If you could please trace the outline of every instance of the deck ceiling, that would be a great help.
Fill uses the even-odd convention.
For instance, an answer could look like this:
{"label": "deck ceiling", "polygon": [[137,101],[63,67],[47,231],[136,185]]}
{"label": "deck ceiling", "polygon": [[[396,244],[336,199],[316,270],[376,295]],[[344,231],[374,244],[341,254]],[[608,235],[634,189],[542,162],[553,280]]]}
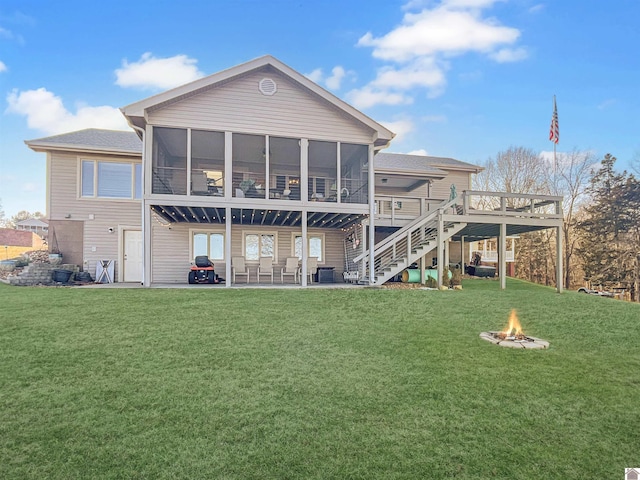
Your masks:
{"label": "deck ceiling", "polygon": [[[478,224],[469,223],[465,228],[452,237],[454,240],[459,241],[464,236],[465,241],[475,241],[498,237],[500,236],[500,224],[494,224],[476,223]],[[508,236],[518,235],[524,233],[546,229],[553,227],[547,226],[517,225],[508,224],[506,227],[506,232]]]}
{"label": "deck ceiling", "polygon": [[[225,208],[176,206],[164,205],[154,205],[150,208],[163,222],[172,223],[218,224],[225,224]],[[300,227],[303,212],[288,210],[266,209],[245,209],[231,208],[232,224],[246,225]],[[362,221],[365,215],[325,212],[309,212],[307,223],[308,228],[345,228]]]}

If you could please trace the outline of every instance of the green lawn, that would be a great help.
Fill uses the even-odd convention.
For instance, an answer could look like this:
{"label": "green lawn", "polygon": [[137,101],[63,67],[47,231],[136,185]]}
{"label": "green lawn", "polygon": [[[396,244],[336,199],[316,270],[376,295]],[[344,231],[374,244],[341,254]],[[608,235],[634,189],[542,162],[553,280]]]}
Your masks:
{"label": "green lawn", "polygon": [[[640,305],[569,292],[559,295],[552,289],[512,280],[502,292],[497,281],[466,280],[462,291],[363,289],[270,290],[209,288],[187,289],[96,289],[11,287],[0,284],[0,479],[136,478],[315,479],[505,478],[512,479],[615,479],[624,477],[624,467],[640,467]],[[527,351],[502,348],[478,338],[481,331],[503,329],[511,309],[516,308],[526,333],[551,341],[550,350]]]}

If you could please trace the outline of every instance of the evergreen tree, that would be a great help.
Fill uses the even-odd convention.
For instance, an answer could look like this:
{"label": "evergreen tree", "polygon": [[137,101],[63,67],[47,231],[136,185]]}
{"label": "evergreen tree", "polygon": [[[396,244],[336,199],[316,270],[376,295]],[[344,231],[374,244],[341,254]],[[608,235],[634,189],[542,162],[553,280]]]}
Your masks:
{"label": "evergreen tree", "polygon": [[601,162],[601,166],[599,170],[593,173],[588,191],[592,201],[585,209],[585,219],[579,223],[579,228],[582,233],[582,244],[579,250],[579,254],[583,260],[585,276],[594,285],[601,285],[608,286],[625,283],[628,276],[628,268],[625,268],[625,249],[627,245],[627,234],[629,226],[627,202],[627,183],[634,177],[629,177],[626,171],[621,174],[615,172],[614,166],[617,159],[608,153]]}

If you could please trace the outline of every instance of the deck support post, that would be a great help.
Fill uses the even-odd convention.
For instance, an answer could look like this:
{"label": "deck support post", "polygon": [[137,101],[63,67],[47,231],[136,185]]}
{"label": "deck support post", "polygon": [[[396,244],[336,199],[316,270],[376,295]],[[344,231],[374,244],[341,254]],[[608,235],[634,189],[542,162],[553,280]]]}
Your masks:
{"label": "deck support post", "polygon": [[500,286],[502,290],[506,289],[506,234],[507,230],[506,227],[506,223],[500,223],[499,249],[498,254],[499,268]]}
{"label": "deck support post", "polygon": [[441,288],[443,284],[443,279],[444,249],[444,243],[443,239],[444,233],[444,227],[443,212],[441,208],[438,212],[437,240],[437,284],[438,288]]}
{"label": "deck support post", "polygon": [[449,267],[450,261],[450,239],[449,239],[444,242],[444,262],[443,269]]}
{"label": "deck support post", "polygon": [[[364,222],[360,224],[361,229],[361,233],[360,252],[363,255],[367,248],[367,228]],[[363,280],[366,276],[366,260],[364,257],[361,262],[359,268],[360,272],[360,276]]]}
{"label": "deck support post", "polygon": [[[375,182],[374,159],[375,151],[373,145],[369,145],[368,154],[368,192],[369,214],[369,284],[371,285],[375,284],[375,257],[374,253],[375,237]],[[338,172],[340,172],[340,166],[338,166]]]}
{"label": "deck support post", "polygon": [[563,229],[562,225],[555,228],[557,232],[556,239],[557,243],[556,248],[556,274],[557,292],[562,294],[563,290],[563,253],[562,249],[563,241]]}

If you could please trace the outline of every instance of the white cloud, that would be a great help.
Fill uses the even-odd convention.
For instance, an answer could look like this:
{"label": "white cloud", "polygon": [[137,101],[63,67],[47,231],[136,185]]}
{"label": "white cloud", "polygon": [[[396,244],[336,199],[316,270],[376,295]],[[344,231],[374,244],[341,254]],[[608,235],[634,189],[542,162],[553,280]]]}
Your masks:
{"label": "white cloud", "polygon": [[528,53],[526,49],[521,47],[516,49],[504,48],[490,54],[489,53],[489,57],[499,63],[505,63],[519,61],[524,59],[528,57]]}
{"label": "white cloud", "polygon": [[10,40],[14,38],[14,34],[9,30],[2,27],[0,27],[0,37],[3,38],[8,39]]}
{"label": "white cloud", "polygon": [[517,29],[498,25],[494,20],[481,18],[480,14],[473,10],[455,10],[442,6],[431,10],[424,10],[418,14],[408,13],[404,15],[403,24],[382,37],[374,38],[370,32],[360,38],[358,45],[373,47],[373,57],[398,62],[408,61],[417,57],[428,55],[457,55],[471,51],[491,53],[497,46],[514,43],[521,34]]}
{"label": "white cloud", "polygon": [[322,80],[324,76],[321,68],[317,68],[311,72],[304,75],[312,81],[316,83],[320,83]]}
{"label": "white cloud", "polygon": [[528,11],[533,14],[540,12],[543,10],[544,10],[545,6],[544,4],[537,4],[531,7],[530,7]]}
{"label": "white cloud", "polygon": [[17,34],[16,34],[12,31],[2,27],[0,27],[0,38],[8,40],[17,42],[18,44],[23,45],[24,43],[24,39],[21,35]]}
{"label": "white cloud", "polygon": [[343,79],[346,75],[346,72],[342,66],[337,66],[332,69],[332,75],[326,79],[325,85],[330,89],[335,90],[340,89],[341,83]]}
{"label": "white cloud", "polygon": [[93,107],[85,105],[78,105],[75,113],[68,111],[63,104],[62,99],[44,88],[24,91],[13,90],[7,97],[8,106],[5,112],[25,116],[29,128],[39,130],[48,135],[88,128],[100,128],[122,130],[129,129],[125,119],[119,109],[109,106],[101,106]]}
{"label": "white cloud", "polygon": [[424,87],[430,90],[430,96],[435,96],[442,91],[446,84],[446,80],[444,72],[446,64],[439,65],[433,57],[422,57],[400,68],[389,66],[384,67],[378,70],[377,76],[371,85],[385,89],[392,89],[407,90],[417,87]]}
{"label": "white cloud", "polygon": [[329,90],[338,90],[341,88],[343,80],[348,78],[355,80],[356,75],[354,71],[349,70],[349,72],[339,65],[333,68],[330,75],[325,77],[322,69],[318,68],[307,74],[304,75],[317,84],[324,84]]}
{"label": "white cloud", "polygon": [[5,63],[1,61],[0,62],[0,73],[3,72],[7,71],[8,69]]}
{"label": "white cloud", "polygon": [[420,149],[416,150],[413,150],[407,153],[409,155],[413,155],[428,156],[428,152],[424,149]]}
{"label": "white cloud", "polygon": [[[483,16],[483,10],[502,0],[442,0],[435,6],[433,1],[419,0],[410,0],[403,8],[406,12],[400,25],[378,38],[369,31],[358,40],[357,46],[372,48],[372,56],[387,62],[386,66],[379,69],[376,78],[361,90],[366,92],[375,88],[380,99],[385,99],[387,95],[403,91],[403,99],[411,98],[409,91],[419,88],[426,89],[429,97],[440,96],[446,86],[446,75],[452,58],[469,53],[484,55],[498,62],[514,62],[528,57],[526,48],[515,46],[521,34],[518,29],[500,24],[495,18]],[[409,11],[420,8],[417,12]]]}
{"label": "white cloud", "polygon": [[394,143],[400,143],[404,137],[415,130],[415,126],[414,122],[410,119],[405,118],[405,119],[396,120],[392,121],[385,121],[379,122],[397,135],[394,138]]}
{"label": "white cloud", "polygon": [[170,89],[198,79],[205,75],[197,69],[197,60],[182,55],[166,58],[156,58],[149,52],[142,55],[139,61],[130,63],[126,59],[122,61],[122,68],[116,69],[116,84],[122,87],[132,87],[146,89]]}
{"label": "white cloud", "polygon": [[346,98],[355,108],[363,109],[371,107],[375,105],[397,105],[410,104],[414,101],[412,98],[401,93],[393,92],[386,90],[377,89],[370,86],[366,86],[360,89],[354,89],[347,93]]}

